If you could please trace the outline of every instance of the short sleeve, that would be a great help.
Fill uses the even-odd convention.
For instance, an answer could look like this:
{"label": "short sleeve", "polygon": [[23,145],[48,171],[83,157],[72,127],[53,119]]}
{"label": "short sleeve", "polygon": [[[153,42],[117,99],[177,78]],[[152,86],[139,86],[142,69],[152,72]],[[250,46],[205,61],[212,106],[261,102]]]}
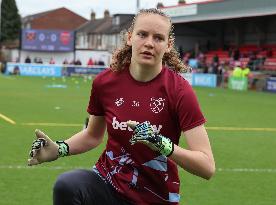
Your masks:
{"label": "short sleeve", "polygon": [[186,131],[205,123],[206,121],[205,117],[204,117],[199,105],[197,98],[192,88],[189,83],[185,80],[183,80],[179,85],[176,100],[176,111],[178,114],[178,118],[182,131]]}
{"label": "short sleeve", "polygon": [[99,84],[97,78],[93,81],[92,85],[90,97],[89,103],[87,108],[87,112],[92,115],[99,116],[103,116],[104,114],[104,110],[102,104],[100,95]]}

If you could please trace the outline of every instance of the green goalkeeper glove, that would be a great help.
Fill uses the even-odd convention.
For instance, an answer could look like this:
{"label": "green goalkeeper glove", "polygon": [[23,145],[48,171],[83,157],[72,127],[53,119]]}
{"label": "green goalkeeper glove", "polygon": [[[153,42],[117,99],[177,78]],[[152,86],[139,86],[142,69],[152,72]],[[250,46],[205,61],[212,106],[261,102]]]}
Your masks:
{"label": "green goalkeeper glove", "polygon": [[28,165],[30,166],[39,164],[44,162],[48,162],[56,160],[59,157],[67,156],[69,153],[69,148],[68,144],[63,141],[58,141],[54,142],[46,135],[41,131],[39,130],[35,130],[35,132],[37,139],[33,141],[30,153],[29,152],[30,157],[28,160]]}
{"label": "green goalkeeper glove", "polygon": [[133,135],[131,139],[130,140],[131,145],[132,145],[138,142],[145,144],[151,148],[152,150],[157,151],[161,154],[168,157],[169,156],[173,153],[174,149],[174,145],[172,141],[168,138],[163,136],[154,130],[150,123],[151,122],[146,121],[142,123],[138,124],[136,122],[132,121],[128,121],[127,123],[130,127],[134,129]]}

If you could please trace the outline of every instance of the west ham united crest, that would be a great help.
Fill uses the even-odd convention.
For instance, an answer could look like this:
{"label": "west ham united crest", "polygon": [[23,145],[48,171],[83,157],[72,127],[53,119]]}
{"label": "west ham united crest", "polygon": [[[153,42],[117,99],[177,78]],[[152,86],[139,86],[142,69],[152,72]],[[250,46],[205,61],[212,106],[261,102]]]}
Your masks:
{"label": "west ham united crest", "polygon": [[165,99],[161,98],[155,98],[153,97],[151,98],[150,107],[153,113],[157,113],[156,114],[161,112],[163,110],[165,103]]}

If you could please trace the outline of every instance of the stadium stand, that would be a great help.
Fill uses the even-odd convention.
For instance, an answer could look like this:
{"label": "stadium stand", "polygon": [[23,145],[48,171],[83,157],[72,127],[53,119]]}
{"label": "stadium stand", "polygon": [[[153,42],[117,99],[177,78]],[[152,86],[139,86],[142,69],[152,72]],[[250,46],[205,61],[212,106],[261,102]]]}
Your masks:
{"label": "stadium stand", "polygon": [[[210,0],[199,3],[189,4],[180,4],[176,6],[164,7],[162,9],[172,16],[172,21],[175,27],[176,41],[177,45],[181,46],[184,52],[191,53],[190,57],[197,57],[200,53],[204,53],[204,61],[203,65],[211,66],[216,55],[219,60],[219,65],[229,64],[233,67],[237,61],[242,65],[248,65],[251,70],[266,72],[276,71],[276,0],[270,0],[263,1],[255,0],[251,0],[249,5],[248,0]],[[186,54],[183,58],[187,58]]]}

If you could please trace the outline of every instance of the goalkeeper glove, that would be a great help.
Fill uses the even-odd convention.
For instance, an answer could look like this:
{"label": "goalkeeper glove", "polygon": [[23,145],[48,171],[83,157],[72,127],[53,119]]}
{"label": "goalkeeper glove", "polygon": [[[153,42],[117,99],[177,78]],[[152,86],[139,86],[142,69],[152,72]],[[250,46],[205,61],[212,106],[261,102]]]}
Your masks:
{"label": "goalkeeper glove", "polygon": [[131,145],[132,145],[138,142],[145,144],[151,148],[152,150],[157,151],[161,154],[168,157],[169,156],[173,153],[174,149],[174,145],[172,141],[168,138],[164,136],[163,136],[153,129],[153,128],[150,123],[151,122],[146,121],[142,123],[138,124],[136,122],[132,121],[128,121],[127,123],[130,127],[134,129],[133,135],[131,139],[130,140]]}
{"label": "goalkeeper glove", "polygon": [[68,144],[63,141],[58,141],[54,142],[46,135],[41,131],[39,130],[35,130],[35,132],[37,139],[33,141],[30,153],[29,154],[30,158],[28,160],[28,165],[30,166],[39,164],[44,162],[48,162],[56,160],[59,157],[67,156],[69,153],[69,148]]}

